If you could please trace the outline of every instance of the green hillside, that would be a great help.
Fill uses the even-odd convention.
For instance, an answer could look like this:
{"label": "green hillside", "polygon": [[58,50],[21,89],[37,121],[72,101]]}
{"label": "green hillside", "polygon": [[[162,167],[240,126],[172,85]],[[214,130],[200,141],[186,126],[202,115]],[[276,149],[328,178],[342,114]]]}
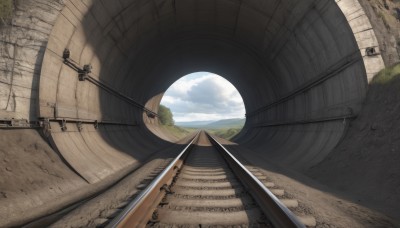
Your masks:
{"label": "green hillside", "polygon": [[181,127],[190,128],[200,128],[204,127],[204,126],[214,122],[215,121],[191,121],[187,122],[177,122],[174,124]]}
{"label": "green hillside", "polygon": [[219,137],[229,140],[239,133],[243,127],[245,123],[245,119],[236,118],[234,119],[225,119],[212,122],[208,121],[202,121],[182,122],[178,122],[177,125],[184,129],[189,131],[193,131],[197,129],[203,129]]}
{"label": "green hillside", "polygon": [[160,105],[159,108],[159,112],[158,110],[159,117],[160,129],[168,133],[177,139],[183,138],[192,132],[193,131],[176,126],[173,119],[173,115],[170,109],[164,105]]}
{"label": "green hillside", "polygon": [[242,128],[230,128],[228,129],[207,129],[208,132],[222,138],[229,140],[233,138],[235,136],[240,132]]}
{"label": "green hillside", "polygon": [[[198,129],[203,129],[219,137],[229,140],[239,133],[243,127],[245,123],[245,119],[237,118],[231,119],[226,119],[215,121],[199,121],[181,122],[177,122],[174,124],[180,127],[183,131],[192,132]],[[187,132],[179,132],[183,135]],[[178,129],[173,129],[176,131]]]}
{"label": "green hillside", "polygon": [[213,129],[230,128],[241,128],[243,127],[245,123],[245,119],[235,118],[237,119],[227,119],[221,120],[214,122],[208,124],[204,126],[204,128],[209,129]]}

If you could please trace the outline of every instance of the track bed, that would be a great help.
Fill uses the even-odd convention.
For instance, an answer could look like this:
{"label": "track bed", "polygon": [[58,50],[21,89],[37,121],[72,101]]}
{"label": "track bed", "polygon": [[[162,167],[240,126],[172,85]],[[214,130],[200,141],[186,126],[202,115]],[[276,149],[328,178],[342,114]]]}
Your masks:
{"label": "track bed", "polygon": [[171,227],[178,226],[193,227],[216,226],[253,227],[272,227],[264,214],[252,197],[245,189],[218,151],[212,144],[204,133],[201,133],[197,143],[189,154],[180,172],[177,176],[171,188],[172,193],[166,195],[159,207],[157,209],[157,222],[150,223],[149,226],[160,227]]}

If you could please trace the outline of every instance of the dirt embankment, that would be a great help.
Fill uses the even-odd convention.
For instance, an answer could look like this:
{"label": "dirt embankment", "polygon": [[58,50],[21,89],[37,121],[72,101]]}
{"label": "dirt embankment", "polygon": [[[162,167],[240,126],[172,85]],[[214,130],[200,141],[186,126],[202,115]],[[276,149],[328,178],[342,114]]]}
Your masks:
{"label": "dirt embankment", "polygon": [[357,198],[356,200],[362,204],[375,208],[395,218],[400,218],[400,106],[400,64],[383,71],[374,78],[370,85],[367,97],[363,109],[357,119],[352,122],[345,138],[330,154],[326,159],[309,170],[307,174],[317,180],[329,186],[345,192],[353,193]]}
{"label": "dirt embankment", "polygon": [[68,168],[61,159],[42,138],[36,130],[28,129],[21,130],[0,130],[0,208],[0,228],[11,222],[32,218],[38,213],[45,213],[57,204],[67,203],[68,197],[62,199],[64,195],[75,191],[88,185],[85,181]]}

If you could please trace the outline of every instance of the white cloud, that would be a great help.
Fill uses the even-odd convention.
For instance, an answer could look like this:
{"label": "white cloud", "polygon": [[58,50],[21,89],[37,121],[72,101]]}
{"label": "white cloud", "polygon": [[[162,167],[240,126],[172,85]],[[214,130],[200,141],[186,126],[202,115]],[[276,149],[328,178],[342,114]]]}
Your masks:
{"label": "white cloud", "polygon": [[170,108],[173,113],[175,121],[179,122],[188,121],[215,120],[231,118],[243,118],[245,113],[243,102],[239,93],[233,85],[223,78],[215,74],[203,72],[199,72],[185,76],[174,83],[166,92],[161,102],[164,105]]}

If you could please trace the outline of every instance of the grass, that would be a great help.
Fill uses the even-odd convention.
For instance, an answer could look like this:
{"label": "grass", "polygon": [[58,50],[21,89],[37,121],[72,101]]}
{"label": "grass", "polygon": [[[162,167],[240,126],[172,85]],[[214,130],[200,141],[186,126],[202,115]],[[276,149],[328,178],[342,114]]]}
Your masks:
{"label": "grass", "polygon": [[192,130],[183,128],[173,125],[161,125],[160,123],[160,127],[169,133],[177,138],[182,138],[186,136],[192,132]]}
{"label": "grass", "polygon": [[241,127],[239,128],[234,128],[216,129],[207,129],[208,132],[222,138],[229,140],[233,138],[235,136],[240,132],[242,128]]}
{"label": "grass", "polygon": [[0,16],[1,20],[5,25],[6,21],[7,21],[12,18],[13,12],[13,0],[0,0]]}
{"label": "grass", "polygon": [[388,83],[397,76],[400,75],[400,63],[394,65],[393,66],[387,67],[379,72],[373,79],[371,83],[374,84],[379,84],[383,85]]}

